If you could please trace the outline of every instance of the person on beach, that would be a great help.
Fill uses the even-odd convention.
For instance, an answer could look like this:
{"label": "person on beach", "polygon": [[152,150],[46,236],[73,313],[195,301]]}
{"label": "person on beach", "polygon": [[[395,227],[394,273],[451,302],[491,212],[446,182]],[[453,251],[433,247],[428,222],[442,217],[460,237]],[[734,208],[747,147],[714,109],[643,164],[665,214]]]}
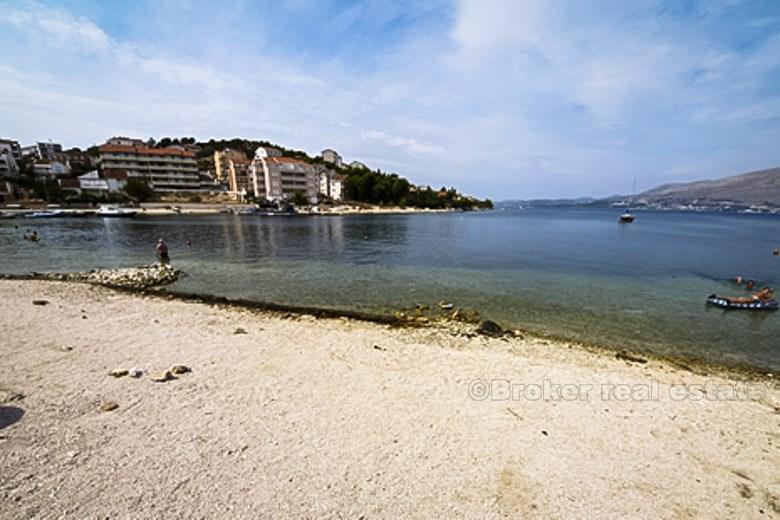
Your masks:
{"label": "person on beach", "polygon": [[185,240],[185,244],[190,250],[192,247],[192,240],[188,239]]}
{"label": "person on beach", "polygon": [[159,238],[158,242],[155,249],[156,251],[157,257],[160,262],[164,264],[169,262],[168,248],[162,238]]}

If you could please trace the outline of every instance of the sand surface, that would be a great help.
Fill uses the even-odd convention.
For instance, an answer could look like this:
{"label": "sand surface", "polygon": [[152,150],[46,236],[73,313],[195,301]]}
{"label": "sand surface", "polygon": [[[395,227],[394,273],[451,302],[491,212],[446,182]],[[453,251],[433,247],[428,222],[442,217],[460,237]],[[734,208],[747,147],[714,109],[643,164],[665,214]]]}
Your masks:
{"label": "sand surface", "polygon": [[[736,518],[780,518],[780,393],[776,386],[754,382],[733,396],[736,382],[723,377],[693,374],[655,360],[643,365],[536,339],[494,339],[430,329],[397,329],[356,321],[283,316],[126,294],[82,284],[0,280],[0,518],[289,518]],[[193,372],[164,383],[107,375],[111,369],[137,367],[154,371],[185,363]],[[507,400],[507,380],[519,386]],[[100,410],[110,400],[119,406],[113,411]],[[554,385],[592,385],[567,387],[562,396]]]}

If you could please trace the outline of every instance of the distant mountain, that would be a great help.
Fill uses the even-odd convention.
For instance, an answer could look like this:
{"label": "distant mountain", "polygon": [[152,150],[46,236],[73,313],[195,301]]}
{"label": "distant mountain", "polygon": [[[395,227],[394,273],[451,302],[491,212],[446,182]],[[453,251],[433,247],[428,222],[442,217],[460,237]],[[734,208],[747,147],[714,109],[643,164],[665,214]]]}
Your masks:
{"label": "distant mountain", "polygon": [[717,179],[684,183],[665,184],[639,194],[630,195],[614,195],[598,199],[587,197],[564,199],[507,200],[496,203],[496,208],[507,209],[538,207],[573,206],[604,207],[622,207],[706,211],[752,211],[780,213],[780,168],[765,169]]}
{"label": "distant mountain", "polygon": [[650,204],[662,204],[666,205],[677,204],[720,205],[731,203],[739,205],[755,205],[780,207],[780,168],[773,168],[726,177],[721,179],[663,185],[632,197],[636,200]]}

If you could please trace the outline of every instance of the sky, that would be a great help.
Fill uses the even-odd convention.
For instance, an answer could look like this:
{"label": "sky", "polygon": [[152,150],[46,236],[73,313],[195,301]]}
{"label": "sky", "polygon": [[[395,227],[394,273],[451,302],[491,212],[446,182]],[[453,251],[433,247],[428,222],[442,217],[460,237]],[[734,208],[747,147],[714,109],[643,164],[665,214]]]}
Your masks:
{"label": "sky", "polygon": [[462,192],[495,200],[609,195],[643,190],[665,183],[712,178],[780,165],[780,1],[682,0],[677,1],[523,0],[370,0],[361,2],[300,0],[215,2],[180,0],[91,0],[55,1],[0,0],[0,136],[29,144],[46,139],[84,148],[118,134],[136,137],[193,136],[199,139],[241,137],[270,141],[315,155],[325,148],[337,149],[347,162],[357,160],[384,171],[395,171],[418,184],[455,186]]}

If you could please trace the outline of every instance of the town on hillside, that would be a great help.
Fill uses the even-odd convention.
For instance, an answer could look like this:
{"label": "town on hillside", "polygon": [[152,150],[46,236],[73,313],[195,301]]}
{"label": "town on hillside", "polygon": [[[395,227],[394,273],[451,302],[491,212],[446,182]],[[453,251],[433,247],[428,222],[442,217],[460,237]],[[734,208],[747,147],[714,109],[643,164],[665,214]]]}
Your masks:
{"label": "town on hillside", "polygon": [[327,148],[315,157],[266,142],[240,139],[198,142],[192,137],[155,140],[112,136],[105,143],[82,150],[78,148],[63,149],[63,145],[49,141],[23,146],[16,140],[0,138],[0,205],[46,203],[77,205],[105,203],[136,203],[157,202],[180,203],[243,204],[282,207],[357,203],[367,205],[466,210],[492,207],[492,202],[462,195],[453,188],[434,189],[415,185],[396,174],[373,170],[360,161],[345,162],[339,153]]}

